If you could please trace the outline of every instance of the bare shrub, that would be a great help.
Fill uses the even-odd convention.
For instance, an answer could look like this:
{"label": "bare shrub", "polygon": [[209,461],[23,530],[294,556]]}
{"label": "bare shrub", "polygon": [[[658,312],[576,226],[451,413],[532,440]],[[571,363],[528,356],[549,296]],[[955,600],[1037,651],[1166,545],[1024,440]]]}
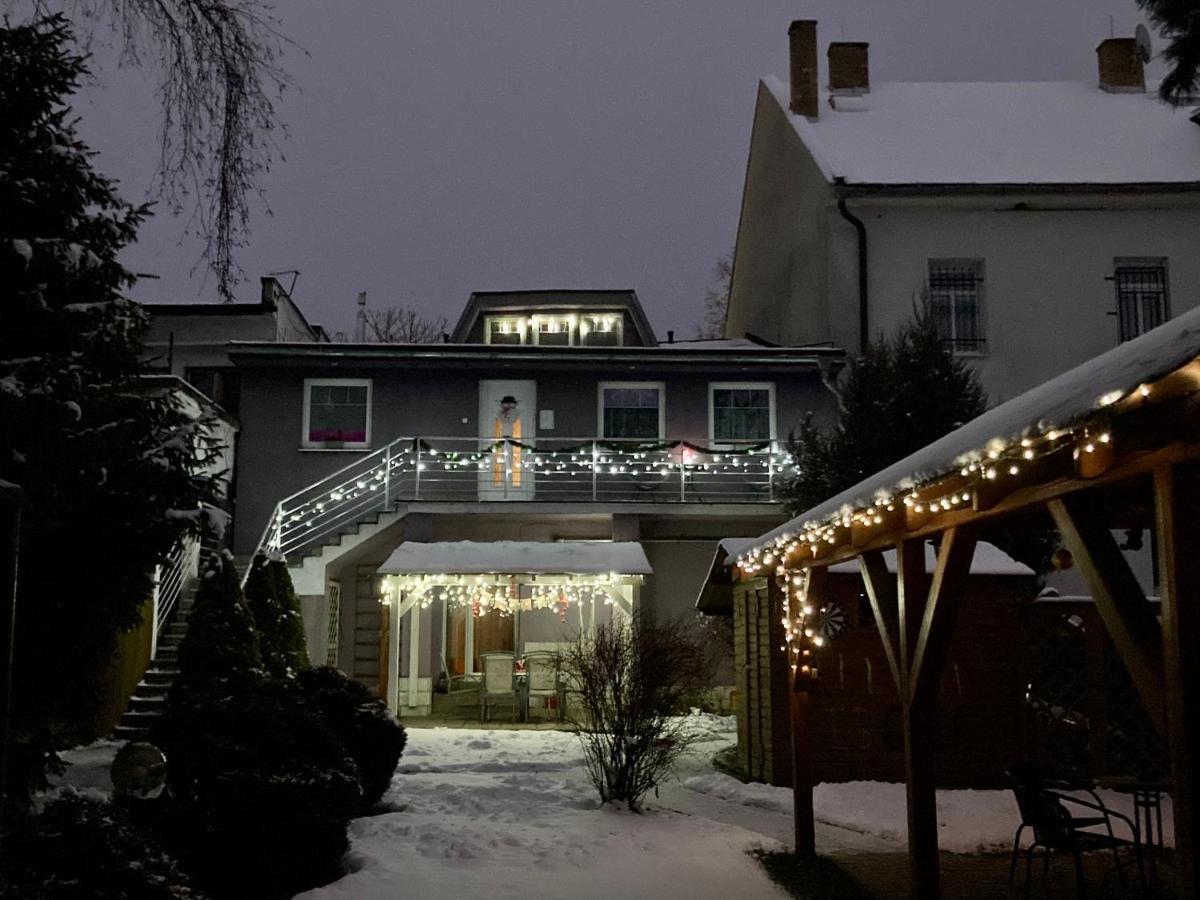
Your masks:
{"label": "bare shrub", "polygon": [[563,667],[579,696],[577,710],[569,706],[570,718],[580,737],[588,773],[603,802],[624,802],[631,811],[640,812],[642,798],[666,777],[691,740],[674,715],[685,712],[688,701],[706,684],[710,669],[710,656],[704,652],[703,639],[692,625],[682,621],[660,622],[641,619],[598,626],[592,639],[583,636],[564,654]]}

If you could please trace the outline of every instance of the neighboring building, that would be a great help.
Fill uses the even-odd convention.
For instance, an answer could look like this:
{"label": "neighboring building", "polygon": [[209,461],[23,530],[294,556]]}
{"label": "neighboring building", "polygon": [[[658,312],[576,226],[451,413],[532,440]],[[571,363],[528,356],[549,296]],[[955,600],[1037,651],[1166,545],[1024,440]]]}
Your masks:
{"label": "neighboring building", "polygon": [[[976,785],[996,783],[1022,751],[1026,667],[1010,651],[1026,635],[1025,618],[1037,591],[1034,572],[989,543],[978,544],[941,692],[938,746],[953,746],[957,752],[938,761],[940,785]],[[904,778],[904,753],[900,703],[856,561],[829,566],[828,603],[814,618],[814,629],[825,640],[814,661],[820,673],[808,701],[809,755],[814,783],[861,780],[894,781]],[[784,642],[782,591],[773,577],[733,581],[734,560],[755,541],[722,540],[696,606],[704,614],[734,616],[735,711],[738,719],[737,767],[744,778],[790,787],[792,783],[788,658],[779,648]],[[934,550],[926,544],[926,572],[933,571]],[[889,550],[884,557],[890,574],[895,572],[895,552]]]}
{"label": "neighboring building", "polygon": [[[776,492],[791,467],[782,442],[809,412],[828,420],[835,400],[824,384],[843,362],[841,351],[828,347],[776,347],[748,339],[659,344],[633,291],[538,291],[473,294],[449,343],[435,345],[236,342],[227,348],[241,384],[234,547],[242,559],[261,548],[286,554],[305,614],[311,656],[333,662],[399,700],[408,715],[429,711],[437,678],[477,673],[481,652],[570,639],[583,610],[554,610],[528,606],[527,585],[511,584],[515,616],[454,602],[445,589],[394,622],[381,613],[379,567],[401,543],[527,542],[623,542],[640,544],[652,574],[629,573],[639,604],[661,617],[689,616],[717,540],[725,535],[758,535],[785,518]],[[478,560],[466,572],[443,573],[451,582],[480,576]]]}
{"label": "neighboring building", "polygon": [[257,303],[234,303],[142,304],[150,318],[150,327],[145,342],[147,360],[156,372],[175,375],[182,378],[232,415],[237,415],[240,398],[236,372],[228,357],[229,341],[327,342],[329,338],[319,325],[310,324],[288,293],[274,277],[261,278],[261,300]]}
{"label": "neighboring building", "polygon": [[791,88],[770,77],[759,85],[734,261],[726,334],[754,333],[781,344],[831,343],[857,353],[866,339],[892,333],[919,304],[927,304],[947,343],[978,369],[992,404],[1001,402],[1200,303],[1200,118],[1162,103],[1146,86],[1135,39],[1111,38],[1099,43],[1099,83],[871,83],[867,44],[838,42],[828,45],[828,89],[819,89],[816,22],[796,22],[791,29]]}

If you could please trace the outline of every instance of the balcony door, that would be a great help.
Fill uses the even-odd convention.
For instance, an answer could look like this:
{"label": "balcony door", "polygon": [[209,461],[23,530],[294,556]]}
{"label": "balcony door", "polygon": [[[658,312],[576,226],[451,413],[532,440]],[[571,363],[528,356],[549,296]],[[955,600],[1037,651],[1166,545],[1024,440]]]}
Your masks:
{"label": "balcony door", "polygon": [[527,446],[532,446],[536,436],[536,382],[523,380],[481,380],[479,384],[480,408],[479,418],[481,447],[488,451],[479,472],[479,496],[481,500],[528,500],[534,497],[534,472]]}

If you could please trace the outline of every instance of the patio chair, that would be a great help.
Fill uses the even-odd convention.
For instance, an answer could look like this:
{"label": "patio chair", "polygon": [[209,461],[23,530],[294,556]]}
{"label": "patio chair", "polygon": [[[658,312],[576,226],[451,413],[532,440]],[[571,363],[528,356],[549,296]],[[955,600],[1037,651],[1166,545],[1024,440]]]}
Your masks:
{"label": "patio chair", "polygon": [[515,684],[515,654],[509,651],[495,651],[480,654],[482,676],[479,682],[480,708],[480,722],[490,721],[490,710],[492,706],[511,702],[513,711],[512,716],[515,723],[519,704],[518,696]]}
{"label": "patio chair", "polygon": [[[1043,872],[1047,872],[1053,854],[1071,854],[1075,865],[1077,898],[1086,897],[1086,886],[1083,867],[1083,854],[1096,851],[1111,851],[1124,896],[1128,894],[1128,885],[1120,850],[1132,849],[1142,892],[1147,890],[1137,825],[1127,817],[1106,806],[1094,791],[1043,780],[1030,769],[1015,769],[1008,772],[1021,817],[1021,822],[1014,836],[1014,847],[1010,865],[1009,882],[1013,880],[1023,832],[1028,828],[1033,832],[1033,841],[1025,851],[1026,863],[1024,894],[1029,897],[1033,855],[1040,846],[1045,852]],[[1131,839],[1118,837],[1113,830],[1113,819],[1123,821],[1131,834]],[[1080,790],[1088,795],[1087,799],[1062,790]],[[1071,807],[1083,813],[1075,816]],[[1087,830],[1103,826],[1103,831]]]}
{"label": "patio chair", "polygon": [[556,711],[559,721],[563,716],[563,693],[559,669],[559,659],[556,653],[549,651],[526,652],[525,661],[526,682],[525,695],[527,704],[534,697],[542,698],[543,708],[549,708],[548,699],[554,697],[556,704]]}

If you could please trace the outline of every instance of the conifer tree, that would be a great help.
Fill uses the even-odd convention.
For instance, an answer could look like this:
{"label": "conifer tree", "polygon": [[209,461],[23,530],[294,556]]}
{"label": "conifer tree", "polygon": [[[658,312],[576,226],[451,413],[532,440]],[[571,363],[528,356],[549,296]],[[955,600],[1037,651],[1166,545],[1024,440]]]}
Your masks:
{"label": "conifer tree", "polygon": [[258,632],[264,668],[274,677],[291,678],[308,665],[302,615],[290,576],[285,562],[260,554],[253,560],[246,584],[246,597]]}
{"label": "conifer tree", "polygon": [[260,646],[252,615],[242,592],[232,557],[227,551],[212,560],[202,575],[185,636],[179,650],[179,672],[173,702],[191,693],[202,692],[225,684],[242,682],[251,677],[261,664]]}
{"label": "conifer tree", "polygon": [[189,416],[172,390],[144,383],[139,361],[146,316],[121,293],[134,279],[117,258],[149,211],[121,200],[114,183],[94,171],[91,151],[79,140],[67,102],[87,72],[84,60],[71,49],[72,36],[62,17],[53,15],[26,26],[0,28],[0,358],[0,478],[23,486],[28,499],[23,519],[16,638],[11,796],[21,797],[42,782],[46,765],[53,765],[55,745],[90,738],[103,671],[114,652],[119,631],[138,626],[154,568],[185,530],[198,528],[216,494],[216,477],[200,474],[210,448],[206,421]]}

